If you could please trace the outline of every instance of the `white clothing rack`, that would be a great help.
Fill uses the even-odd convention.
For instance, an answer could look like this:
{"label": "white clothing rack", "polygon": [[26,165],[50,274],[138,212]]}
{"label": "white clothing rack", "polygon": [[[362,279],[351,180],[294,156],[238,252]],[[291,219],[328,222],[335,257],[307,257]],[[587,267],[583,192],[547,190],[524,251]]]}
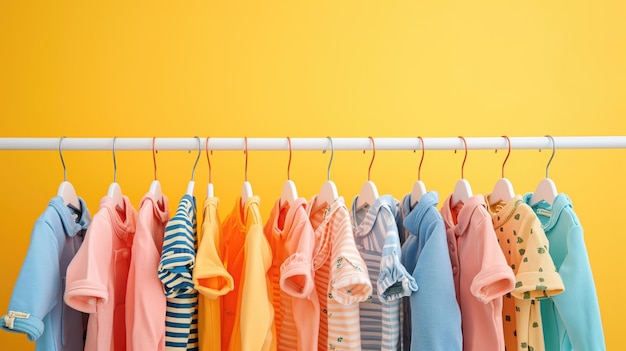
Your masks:
{"label": "white clothing rack", "polygon": [[[626,148],[626,136],[554,136],[554,147],[560,149],[617,149]],[[0,150],[59,150],[59,143],[62,138],[19,138],[0,138]],[[62,150],[111,150],[113,145],[113,137],[109,138],[64,138],[62,144]],[[421,150],[421,145],[418,138],[394,138],[374,137],[376,150]],[[154,144],[156,150],[197,150],[199,141],[194,137],[180,138],[161,138],[157,137]],[[467,149],[474,150],[506,149],[508,145],[505,137],[466,137]],[[510,149],[551,149],[553,145],[549,138],[545,136],[537,137],[510,137]],[[286,137],[282,138],[247,138],[247,150],[289,150],[289,145]],[[464,150],[464,143],[460,137],[443,137],[441,138],[424,138],[424,148],[428,150]],[[352,138],[332,137],[333,150],[372,150],[372,141],[366,137]],[[331,145],[328,137],[317,137],[313,138],[291,138],[292,150],[329,150]],[[116,138],[115,145],[115,150],[152,150],[153,138]],[[209,150],[245,150],[245,138],[222,138],[217,137],[209,139]],[[201,137],[199,146],[203,151],[206,147],[206,137]]]}

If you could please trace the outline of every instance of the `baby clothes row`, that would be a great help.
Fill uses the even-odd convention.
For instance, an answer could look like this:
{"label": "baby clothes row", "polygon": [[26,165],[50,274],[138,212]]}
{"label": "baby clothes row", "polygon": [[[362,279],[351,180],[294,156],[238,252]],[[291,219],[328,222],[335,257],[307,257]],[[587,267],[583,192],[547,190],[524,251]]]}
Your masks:
{"label": "baby clothes row", "polygon": [[[399,202],[389,195],[380,196],[372,203],[358,208],[356,197],[349,211],[341,196],[329,203],[316,196],[311,199],[276,200],[266,223],[261,220],[259,196],[239,199],[224,221],[219,221],[219,198],[206,198],[202,208],[202,227],[198,231],[195,197],[183,195],[175,215],[170,219],[167,198],[146,194],[136,212],[125,195],[122,207],[106,196],[92,219],[82,199],[82,213],[73,213],[60,197],[53,198],[33,229],[31,245],[14,289],[8,313],[0,324],[4,330],[26,333],[30,340],[37,340],[37,350],[365,350],[505,350],[604,349],[604,340],[595,290],[579,222],[566,195],[559,194],[552,205],[542,202],[530,206],[530,194],[490,205],[490,195],[477,195],[455,205],[449,196],[438,211],[438,193],[428,192],[412,205],[409,194]],[[79,311],[90,314],[88,322]]]}

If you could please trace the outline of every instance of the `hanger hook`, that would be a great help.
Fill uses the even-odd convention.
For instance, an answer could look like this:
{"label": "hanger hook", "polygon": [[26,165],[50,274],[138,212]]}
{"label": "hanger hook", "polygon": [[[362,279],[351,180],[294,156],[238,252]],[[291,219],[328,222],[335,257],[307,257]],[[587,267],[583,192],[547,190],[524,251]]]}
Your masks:
{"label": "hanger hook", "polygon": [[418,169],[418,180],[421,180],[421,169],[424,158],[425,152],[425,147],[423,138],[420,136],[416,137],[420,140],[421,150],[422,148],[422,153]]}
{"label": "hanger hook", "polygon": [[[330,175],[330,171],[333,160],[334,154],[334,146],[332,138],[329,136],[327,136],[328,141],[329,140],[331,147],[331,155],[328,166],[327,171],[327,176],[329,182],[331,180]],[[321,152],[325,153],[326,151],[326,149],[325,149]]]}
{"label": "hanger hook", "polygon": [[198,145],[198,151],[196,159],[192,170],[191,181],[194,181],[196,167],[198,163],[201,153],[201,141],[199,137],[198,136],[194,136],[194,137],[197,141]]}
{"label": "hanger hook", "polygon": [[66,167],[63,156],[62,151],[62,141],[67,137],[63,136],[62,136],[59,141],[59,146],[58,144],[59,152],[59,153],[63,169],[64,179],[64,181],[67,181],[67,172]]}
{"label": "hanger hook", "polygon": [[[373,153],[372,157],[368,170],[368,181],[372,180],[371,179],[371,169],[375,158],[376,150],[374,139],[372,136],[367,137],[371,140],[372,145],[372,149]],[[362,152],[365,153],[365,150]]]}
{"label": "hanger hook", "polygon": [[550,135],[546,135],[547,138],[549,138],[552,144],[552,153],[550,158],[546,166],[546,178],[550,178],[548,177],[549,173],[549,168],[552,161],[555,155],[556,148],[554,138]]}
{"label": "hanger hook", "polygon": [[292,145],[290,137],[287,137],[288,144],[289,150],[289,155],[287,171],[287,180],[290,180],[290,169],[292,157]]}
{"label": "hanger hook", "polygon": [[153,158],[154,174],[154,180],[157,180],[157,166],[156,157],[156,153],[158,153],[158,149],[157,151],[155,147],[156,136],[154,136],[152,142],[152,154]]}
{"label": "hanger hook", "polygon": [[114,137],[113,139],[112,146],[112,150],[114,169],[114,177],[113,181],[114,183],[116,182],[117,172],[116,153],[115,146],[117,137]]}
{"label": "hanger hook", "polygon": [[[461,172],[461,179],[464,179],[464,169],[465,163],[467,158],[468,150],[466,139],[462,136],[459,136],[459,138],[463,141],[465,153],[464,158],[462,163]],[[456,149],[455,152],[456,154]]]}
{"label": "hanger hook", "polygon": [[248,179],[248,141],[247,137],[244,137],[244,145],[245,163],[245,180],[247,183]]}
{"label": "hanger hook", "polygon": [[[209,137],[206,138],[205,146],[206,154],[209,170],[209,183],[212,183],[212,169],[211,162],[209,154]],[[211,149],[210,153],[211,155],[213,151]]]}
{"label": "hanger hook", "polygon": [[[503,162],[502,167],[501,174],[502,178],[505,178],[504,171],[505,166],[510,155],[511,151],[511,142],[509,137],[505,135],[501,136],[506,139],[507,143],[508,151],[506,156]],[[497,154],[497,150],[496,148],[496,152]]]}

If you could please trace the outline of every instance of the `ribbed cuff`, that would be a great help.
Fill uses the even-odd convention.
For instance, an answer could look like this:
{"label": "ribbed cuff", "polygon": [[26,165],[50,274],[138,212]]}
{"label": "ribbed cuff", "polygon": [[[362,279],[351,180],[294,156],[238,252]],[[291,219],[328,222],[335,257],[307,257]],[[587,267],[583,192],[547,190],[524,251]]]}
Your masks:
{"label": "ribbed cuff", "polygon": [[397,300],[403,297],[409,296],[414,292],[418,290],[418,285],[414,278],[410,275],[408,273],[397,259],[397,263],[393,256],[383,256],[381,264],[381,271],[379,279],[377,280],[378,296],[380,300],[385,302]]}
{"label": "ribbed cuff", "polygon": [[[22,333],[27,335],[29,341],[36,341],[43,333],[44,329],[44,325],[42,320],[36,316],[30,315],[26,318],[22,317],[13,317],[9,314],[3,316],[0,323],[0,327],[4,330],[10,332],[18,333]],[[12,324],[12,328],[8,327]]]}

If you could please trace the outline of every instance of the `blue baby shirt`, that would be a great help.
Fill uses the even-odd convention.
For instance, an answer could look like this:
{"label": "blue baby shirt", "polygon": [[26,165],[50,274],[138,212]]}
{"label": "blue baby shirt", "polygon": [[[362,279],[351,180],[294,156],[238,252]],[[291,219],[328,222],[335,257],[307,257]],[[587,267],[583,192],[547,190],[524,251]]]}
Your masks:
{"label": "blue baby shirt", "polygon": [[[573,209],[572,203],[566,194],[558,194],[551,205],[545,201],[541,201],[531,207],[541,222],[545,233],[549,241],[549,252],[558,272],[562,279],[565,289],[563,293],[541,300],[541,312],[546,350],[563,351],[582,350],[597,351],[606,350],[602,325],[596,291],[584,240],[582,227]],[[524,201],[529,205],[533,193],[529,193],[524,196]]]}
{"label": "blue baby shirt", "polygon": [[7,331],[27,334],[29,341],[36,341],[36,351],[58,350],[73,351],[84,350],[84,333],[86,329],[82,313],[71,308],[64,303],[65,278],[67,267],[82,243],[87,228],[92,220],[83,199],[79,198],[82,214],[77,219],[60,196],[52,198],[43,214],[37,219],[32,230],[29,248],[13,290],[9,306],[9,312],[0,319],[0,327]]}
{"label": "blue baby shirt", "polygon": [[442,216],[436,207],[438,203],[438,193],[431,191],[423,195],[414,209],[410,209],[410,194],[406,195],[402,201],[402,210],[405,217],[403,224],[405,230],[409,233],[402,247],[402,263],[412,275],[420,288],[410,295],[410,345],[412,350],[448,351],[463,350],[461,323],[461,312],[457,302],[452,270],[448,249],[445,225]]}

